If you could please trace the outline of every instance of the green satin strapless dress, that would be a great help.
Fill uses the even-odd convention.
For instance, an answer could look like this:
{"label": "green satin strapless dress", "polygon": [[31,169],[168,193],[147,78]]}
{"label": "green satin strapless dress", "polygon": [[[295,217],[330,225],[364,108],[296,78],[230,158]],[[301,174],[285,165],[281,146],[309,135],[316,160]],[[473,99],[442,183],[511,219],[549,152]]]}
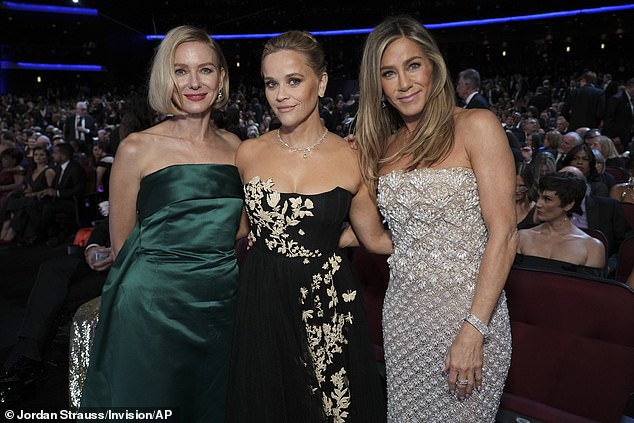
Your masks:
{"label": "green satin strapless dress", "polygon": [[230,165],[203,164],[172,165],[142,178],[137,201],[138,216],[137,223],[118,255],[103,289],[100,316],[90,357],[90,362],[80,407],[148,407],[169,408],[178,413],[181,422],[223,422],[224,418],[236,295],[238,283],[238,270],[234,245],[243,205],[243,188],[237,168]]}

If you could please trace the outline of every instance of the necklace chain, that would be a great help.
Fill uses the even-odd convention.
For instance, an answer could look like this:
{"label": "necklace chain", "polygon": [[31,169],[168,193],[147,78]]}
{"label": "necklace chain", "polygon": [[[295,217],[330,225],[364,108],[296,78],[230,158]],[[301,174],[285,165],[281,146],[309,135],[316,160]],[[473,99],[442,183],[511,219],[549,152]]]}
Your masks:
{"label": "necklace chain", "polygon": [[287,149],[292,152],[303,152],[303,158],[307,159],[313,149],[320,145],[326,138],[328,134],[328,129],[326,128],[323,134],[316,142],[311,145],[304,147],[293,147],[291,146],[283,140],[280,133],[279,127],[276,132],[278,141],[281,145]]}

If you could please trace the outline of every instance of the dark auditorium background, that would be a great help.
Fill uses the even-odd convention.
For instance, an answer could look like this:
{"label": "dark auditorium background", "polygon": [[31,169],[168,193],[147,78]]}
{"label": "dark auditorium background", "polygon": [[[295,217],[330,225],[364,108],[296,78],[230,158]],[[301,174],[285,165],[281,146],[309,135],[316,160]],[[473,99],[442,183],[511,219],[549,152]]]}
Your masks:
{"label": "dark auditorium background", "polygon": [[[333,1],[293,2],[271,2],[236,0],[195,0],[121,1],[72,0],[0,2],[2,29],[0,53],[0,93],[44,94],[53,92],[63,96],[74,96],[80,91],[126,90],[131,86],[144,87],[147,75],[147,67],[157,41],[145,39],[148,34],[163,34],[173,26],[189,23],[205,27],[212,35],[272,33],[293,29],[316,31],[371,28],[386,16],[398,13],[412,14],[426,24],[432,24],[519,16],[631,4],[620,0],[534,1],[527,2],[450,0],[374,2]],[[453,75],[467,67],[477,68],[484,78],[517,73],[530,76],[569,75],[587,68],[599,72],[611,72],[616,80],[631,78],[634,8],[608,13],[581,13],[565,17],[433,29]],[[332,85],[356,79],[362,44],[366,34],[319,37],[326,48]],[[230,73],[234,86],[241,82],[248,86],[259,84],[259,57],[265,38],[219,40],[230,64]],[[12,3],[46,5],[97,9],[98,13],[92,16],[22,11],[6,7]],[[10,64],[19,62],[61,64],[85,64],[103,66],[99,72],[14,69]]]}

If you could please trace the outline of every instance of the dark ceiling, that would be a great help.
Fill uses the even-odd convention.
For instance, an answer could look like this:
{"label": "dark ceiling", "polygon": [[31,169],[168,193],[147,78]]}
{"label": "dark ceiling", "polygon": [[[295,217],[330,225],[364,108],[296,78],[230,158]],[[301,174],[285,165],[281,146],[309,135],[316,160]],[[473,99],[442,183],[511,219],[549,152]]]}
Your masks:
{"label": "dark ceiling", "polygon": [[[18,61],[101,64],[108,70],[98,77],[105,83],[141,83],[156,42],[144,39],[146,34],[163,34],[173,26],[188,23],[203,27],[212,34],[274,33],[290,29],[329,30],[373,27],[386,16],[401,13],[411,14],[426,24],[494,18],[629,4],[625,1],[486,1],[451,0],[382,2],[378,5],[353,1],[272,2],[239,0],[220,0],[102,1],[80,0],[78,7],[98,8],[99,15],[94,17],[22,12],[0,9],[3,29],[1,61]],[[583,14],[572,17],[431,30],[437,38],[452,71],[467,67],[478,67],[483,73],[531,73],[535,74],[577,72],[586,68],[623,75],[634,74],[632,53],[634,9],[613,13]],[[355,79],[361,50],[365,34],[321,38],[328,54],[330,71],[334,78]],[[222,40],[221,44],[230,64],[232,79],[257,79],[262,39],[249,40]],[[22,1],[30,3],[74,6],[71,1]],[[571,52],[564,51],[570,45]]]}

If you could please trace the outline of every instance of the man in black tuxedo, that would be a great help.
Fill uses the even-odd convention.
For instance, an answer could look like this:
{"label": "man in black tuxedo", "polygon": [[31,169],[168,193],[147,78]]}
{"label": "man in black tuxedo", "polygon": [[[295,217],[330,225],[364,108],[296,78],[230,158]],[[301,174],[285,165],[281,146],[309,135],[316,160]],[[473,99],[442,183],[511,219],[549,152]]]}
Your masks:
{"label": "man in black tuxedo", "polygon": [[86,178],[86,174],[82,166],[73,159],[74,151],[71,145],[67,143],[61,143],[54,146],[52,156],[56,164],[55,168],[56,174],[52,188],[46,190],[40,205],[30,212],[30,217],[27,229],[25,233],[34,234],[38,237],[48,236],[47,244],[54,245],[60,242],[59,231],[55,224],[55,214],[61,212],[73,217],[76,212],[76,203],[84,193]]}
{"label": "man in black tuxedo", "polygon": [[456,88],[457,94],[464,102],[464,108],[471,109],[476,108],[489,109],[489,104],[486,98],[479,93],[480,83],[481,81],[479,71],[469,68],[471,69],[466,69],[460,72]]}
{"label": "man in black tuxedo", "polygon": [[612,139],[619,152],[623,152],[627,148],[632,136],[634,129],[634,78],[630,78],[626,83],[625,88],[608,99],[604,122],[604,134]]}
{"label": "man in black tuxedo", "polygon": [[66,118],[64,129],[64,139],[68,142],[75,140],[81,143],[91,143],[91,138],[93,134],[96,136],[97,129],[95,119],[87,113],[88,107],[87,102],[80,101],[76,103],[76,113]]}
{"label": "man in black tuxedo", "polygon": [[603,90],[595,86],[597,79],[596,74],[590,70],[582,74],[579,80],[579,88],[574,89],[567,97],[561,109],[561,113],[566,117],[569,122],[569,130],[575,130],[581,127],[598,128],[603,118],[605,109],[605,100]]}
{"label": "man in black tuxedo", "polygon": [[[29,296],[26,308],[18,334],[18,342],[12,346],[4,363],[4,368],[0,368],[0,402],[19,401],[24,389],[37,382],[45,373],[44,359],[58,325],[60,311],[66,308],[71,312],[80,305],[100,295],[107,273],[113,262],[110,245],[108,218],[96,225],[86,243],[85,248],[72,254],[53,257],[41,263],[35,282]],[[101,256],[96,255],[97,251]]]}
{"label": "man in black tuxedo", "polygon": [[556,167],[559,171],[563,166],[563,162],[570,150],[578,145],[583,144],[583,139],[576,131],[570,131],[564,134],[555,154]]}

